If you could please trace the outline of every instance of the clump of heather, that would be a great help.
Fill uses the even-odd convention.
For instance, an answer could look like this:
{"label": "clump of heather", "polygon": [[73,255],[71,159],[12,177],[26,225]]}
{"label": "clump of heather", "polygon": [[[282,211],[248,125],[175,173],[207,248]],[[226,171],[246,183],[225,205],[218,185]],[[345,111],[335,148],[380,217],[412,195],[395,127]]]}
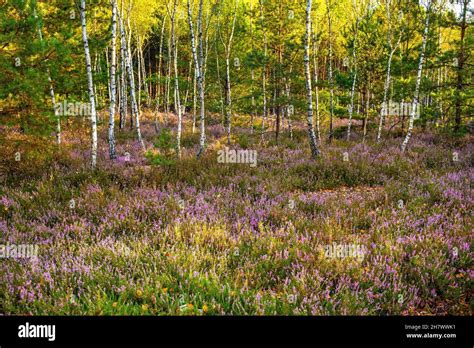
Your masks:
{"label": "clump of heather", "polygon": [[[406,155],[399,152],[399,139],[389,139],[385,144],[336,142],[322,147],[322,157],[311,162],[304,139],[296,148],[285,138],[279,145],[243,131],[234,149],[258,149],[258,165],[217,163],[217,151],[226,145],[225,132],[220,124],[210,127],[208,153],[199,161],[194,158],[198,139],[195,134],[184,133],[183,143],[188,144],[181,161],[156,166],[147,161],[133,137],[125,133],[117,139],[118,160],[113,163],[106,158],[107,143],[101,143],[98,171],[91,172],[81,165],[87,146],[70,137],[70,151],[31,180],[16,180],[12,175],[0,190],[0,245],[32,244],[39,246],[36,258],[0,258],[0,312],[7,314],[62,314],[203,315],[224,314],[247,315],[317,315],[446,314],[471,315],[472,249],[473,169],[472,145],[468,142],[452,144],[435,135],[414,138]],[[151,125],[145,123],[143,132],[149,148],[158,136]],[[305,138],[295,130],[295,140]]]}

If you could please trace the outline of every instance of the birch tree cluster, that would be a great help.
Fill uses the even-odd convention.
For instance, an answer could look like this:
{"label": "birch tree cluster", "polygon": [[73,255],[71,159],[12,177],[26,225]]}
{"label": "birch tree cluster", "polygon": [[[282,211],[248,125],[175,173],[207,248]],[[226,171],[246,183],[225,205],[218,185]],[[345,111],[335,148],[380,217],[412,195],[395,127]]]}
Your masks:
{"label": "birch tree cluster", "polygon": [[[316,158],[325,145],[335,138],[357,141],[372,139],[382,143],[387,136],[400,136],[401,151],[405,151],[414,132],[428,128],[447,132],[464,133],[472,130],[472,97],[473,45],[472,22],[473,3],[469,0],[454,1],[438,0],[413,1],[391,0],[101,0],[55,0],[51,1],[9,0],[0,6],[0,115],[1,139],[10,130],[36,135],[61,147],[63,131],[77,129],[90,132],[92,168],[97,162],[98,129],[106,128],[110,160],[117,159],[115,146],[117,134],[132,128],[137,143],[145,152],[150,146],[143,137],[141,128],[144,122],[153,124],[156,134],[172,128],[177,158],[181,158],[182,132],[195,133],[199,143],[198,158],[206,151],[208,126],[220,122],[225,130],[227,145],[235,143],[234,127],[247,128],[251,134],[278,142],[281,137],[293,137],[293,130],[299,126],[305,128],[312,157]],[[71,116],[58,113],[56,104],[69,103],[88,103],[90,115]]]}

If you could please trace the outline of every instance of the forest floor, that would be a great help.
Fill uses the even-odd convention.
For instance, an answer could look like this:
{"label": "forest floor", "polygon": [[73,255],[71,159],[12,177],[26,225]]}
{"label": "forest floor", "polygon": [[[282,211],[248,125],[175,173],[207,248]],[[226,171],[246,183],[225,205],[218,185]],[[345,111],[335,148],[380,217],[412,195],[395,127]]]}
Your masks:
{"label": "forest floor", "polygon": [[55,314],[146,315],[278,314],[315,315],[445,314],[472,315],[472,230],[474,162],[472,136],[454,138],[428,133],[415,133],[406,154],[399,153],[400,138],[394,133],[379,145],[373,141],[373,129],[365,144],[356,133],[350,142],[343,140],[343,129],[330,145],[324,140],[321,156],[315,161],[310,160],[305,125],[296,123],[292,140],[285,127],[277,144],[273,132],[251,134],[242,119],[237,118],[230,148],[256,150],[257,166],[246,163],[218,163],[218,151],[226,146],[226,134],[218,119],[209,122],[207,151],[200,160],[195,160],[199,139],[198,128],[194,135],[186,122],[182,139],[183,152],[181,161],[174,158],[174,124],[157,136],[151,119],[142,121],[143,133],[147,147],[160,149],[142,153],[128,124],[125,130],[117,131],[117,162],[109,161],[106,123],[100,127],[98,168],[93,173],[89,168],[89,141],[86,132],[65,123],[62,146],[44,145],[44,140],[8,132],[0,150],[0,245],[38,244],[38,256],[30,259],[8,258],[0,259],[0,313],[47,315]]}

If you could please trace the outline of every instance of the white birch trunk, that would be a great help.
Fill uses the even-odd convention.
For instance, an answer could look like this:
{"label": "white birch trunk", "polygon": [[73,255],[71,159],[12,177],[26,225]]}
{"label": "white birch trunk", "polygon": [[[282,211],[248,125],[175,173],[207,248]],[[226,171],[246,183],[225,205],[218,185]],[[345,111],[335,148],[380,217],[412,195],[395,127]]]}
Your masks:
{"label": "white birch trunk", "polygon": [[227,133],[227,142],[229,146],[231,142],[231,128],[232,106],[231,92],[230,71],[230,59],[232,44],[234,33],[237,14],[237,0],[235,0],[234,15],[232,23],[231,31],[227,43],[221,37],[224,47],[226,58],[226,82],[225,87],[226,91],[225,95],[226,95],[225,103],[226,102],[225,108],[226,114],[225,112],[225,117]]}
{"label": "white birch trunk", "polygon": [[109,130],[108,134],[109,140],[109,155],[112,160],[116,158],[115,142],[114,131],[115,124],[116,82],[116,39],[117,17],[117,5],[116,0],[112,0],[111,7],[112,5],[112,19],[111,17],[112,24],[111,29],[112,33],[111,44],[110,74],[110,97],[109,120]]}
{"label": "white birch trunk", "polygon": [[192,17],[190,4],[190,0],[187,1],[188,15],[188,20],[190,29],[191,43],[191,47],[194,61],[196,69],[196,76],[198,88],[200,103],[200,147],[197,156],[199,159],[204,152],[206,138],[205,131],[205,111],[204,98],[203,75],[203,56],[202,33],[202,14],[203,0],[200,0],[199,6],[198,21],[198,36],[199,56],[195,44],[195,38]]}
{"label": "white birch trunk", "polygon": [[141,114],[141,94],[142,84],[141,65],[142,61],[141,58],[141,54],[142,50],[141,45],[138,41],[138,38],[137,40],[137,46],[136,50],[137,54],[137,64],[138,80],[137,91],[138,97],[137,102],[138,106],[138,110]]}
{"label": "white birch trunk", "polygon": [[387,0],[386,4],[387,8],[388,31],[387,38],[388,43],[390,50],[387,65],[387,73],[385,82],[384,87],[384,94],[381,111],[378,130],[377,137],[377,142],[380,142],[381,138],[384,121],[388,111],[388,107],[387,103],[388,99],[389,89],[391,82],[391,67],[393,56],[397,49],[401,40],[402,34],[401,32],[397,42],[394,47],[392,43],[391,22],[391,8],[390,10],[391,1]]}
{"label": "white birch trunk", "polygon": [[263,67],[262,76],[262,85],[263,103],[263,107],[262,130],[262,138],[264,133],[265,127],[265,123],[267,115],[267,108],[266,85],[266,73],[267,67],[266,63],[267,57],[267,36],[266,31],[264,25],[264,17],[263,2],[264,1],[260,0],[260,7],[261,17],[263,32],[264,56],[264,60],[265,62]]}
{"label": "white birch trunk", "polygon": [[318,69],[319,71],[318,64],[318,59],[317,55],[318,51],[317,40],[317,33],[315,30],[314,34],[313,47],[313,52],[314,74],[315,86],[316,108],[316,126],[318,141],[320,144],[321,140],[320,120],[319,103],[319,88],[317,84],[318,84],[319,78]]}
{"label": "white birch trunk", "polygon": [[[133,6],[133,0],[130,0],[127,12],[127,24],[128,36],[128,40],[126,40],[126,48],[125,52],[128,57],[126,60],[126,71],[127,69],[127,61],[130,68],[131,78],[134,82],[133,81],[133,86],[135,86],[135,82],[134,78],[135,78],[133,67],[134,66],[133,61],[133,56],[131,48],[132,34],[132,30],[130,21],[131,13]],[[133,130],[134,123],[134,119],[135,115],[133,109],[133,104],[132,100],[130,101],[131,109],[130,126]],[[129,89],[131,89],[131,84],[129,81]],[[135,87],[133,93],[136,94]],[[132,93],[130,90],[130,94]]]}
{"label": "white birch trunk", "polygon": [[[122,37],[124,33],[120,33],[121,38],[120,43],[120,49],[121,73],[120,75],[121,79],[120,83],[121,87],[120,91],[121,95],[120,100],[120,129],[124,129],[127,115],[127,85],[126,80],[125,53],[126,47],[124,44],[126,40]],[[120,16],[123,17],[123,0],[121,0],[121,11]]]}
{"label": "white birch trunk", "polygon": [[[145,145],[141,133],[139,115],[136,99],[135,92],[135,86],[131,64],[130,57],[130,53],[128,49],[125,50],[125,64],[129,81],[132,112],[132,117],[134,117],[136,131],[137,133],[137,138],[143,150],[145,150]],[[121,17],[119,17],[120,24],[120,28],[122,35],[122,44],[126,47],[125,39],[125,32],[123,24],[123,21]]]}
{"label": "white birch trunk", "polygon": [[329,140],[331,143],[333,136],[333,121],[334,107],[334,103],[333,99],[334,99],[333,76],[332,62],[333,50],[333,46],[332,39],[333,41],[332,26],[331,14],[330,5],[330,0],[326,0],[327,10],[328,21],[329,39],[329,77],[328,75],[330,90],[330,119]]}
{"label": "white birch trunk", "polygon": [[[250,129],[250,133],[253,134],[254,128],[254,121],[255,107],[254,86],[254,71],[252,67],[251,72],[251,103],[252,107],[251,116]],[[250,5],[250,33],[251,47],[252,51],[254,50],[254,46],[253,25],[253,9],[252,7],[253,3],[251,0]]]}
{"label": "white birch trunk", "polygon": [[168,45],[168,49],[167,66],[166,87],[165,111],[165,122],[167,125],[168,121],[170,108],[170,97],[171,75],[172,64],[171,39],[171,24],[169,30]]}
{"label": "white birch trunk", "polygon": [[173,56],[174,78],[175,100],[175,107],[177,112],[178,118],[177,130],[176,141],[176,149],[177,157],[181,159],[181,143],[182,121],[182,112],[180,102],[179,84],[178,75],[177,57],[178,53],[176,41],[175,26],[176,26],[175,19],[176,12],[177,0],[174,0],[173,12],[171,19],[171,39]]}
{"label": "white birch trunk", "polygon": [[197,86],[197,71],[196,67],[194,67],[193,86],[193,116],[192,127],[192,131],[193,135],[195,132],[196,122],[196,118],[197,98],[197,92],[196,94]]}
{"label": "white birch trunk", "polygon": [[306,83],[307,97],[307,127],[310,144],[312,158],[316,158],[319,153],[316,137],[314,132],[313,121],[313,108],[311,80],[310,63],[310,49],[309,49],[311,30],[311,14],[312,0],[307,0],[306,13],[306,32],[304,42],[304,63]]}
{"label": "white birch trunk", "polygon": [[223,88],[221,88],[222,80],[221,82],[220,69],[219,59],[218,44],[218,40],[216,37],[215,44],[216,65],[216,68],[217,82],[219,86],[220,108],[222,123],[223,127],[225,127],[225,114],[224,105],[225,105]]}
{"label": "white birch trunk", "polygon": [[161,78],[162,60],[163,50],[164,32],[166,19],[166,15],[162,21],[161,35],[160,36],[158,69],[158,79],[157,84],[158,88],[157,89],[156,104],[155,117],[154,121],[155,125],[155,131],[157,132],[159,131],[158,122],[158,116],[161,100],[160,101],[161,95]]}
{"label": "white birch trunk", "polygon": [[86,15],[85,0],[81,0],[80,16],[81,20],[82,32],[82,37],[85,54],[88,85],[88,90],[91,107],[91,116],[90,114],[91,122],[91,165],[94,170],[97,163],[97,119],[95,102],[94,87],[92,73],[91,61],[88,42],[86,26]]}
{"label": "white birch trunk", "polygon": [[418,105],[419,91],[421,80],[423,66],[428,35],[430,14],[432,2],[432,0],[429,0],[426,12],[426,17],[424,30],[422,40],[422,44],[419,63],[415,90],[414,97],[412,104],[410,116],[409,123],[406,136],[401,146],[401,151],[404,152],[412,135],[413,127]]}
{"label": "white birch trunk", "polygon": [[[291,140],[293,137],[292,124],[291,120],[292,112],[290,112],[290,106],[288,103],[286,106],[287,124],[290,137]],[[285,77],[285,89],[286,97],[289,102],[290,98],[290,94],[291,86],[289,77],[287,80]],[[290,76],[292,71],[292,66],[290,66]]]}

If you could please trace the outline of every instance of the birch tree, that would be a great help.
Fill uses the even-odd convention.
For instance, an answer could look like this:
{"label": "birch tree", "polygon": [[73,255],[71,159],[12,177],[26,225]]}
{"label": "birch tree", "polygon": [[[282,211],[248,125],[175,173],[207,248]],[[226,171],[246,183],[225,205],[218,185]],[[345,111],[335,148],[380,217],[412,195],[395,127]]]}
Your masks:
{"label": "birch tree", "polygon": [[[47,74],[50,94],[52,105],[53,110],[55,110],[56,101],[55,96],[54,88],[49,68],[47,68]],[[61,125],[60,114],[56,115],[57,116],[56,131],[56,142],[58,145],[61,144]],[[43,39],[41,27],[38,24],[38,35],[41,43],[43,43]],[[35,8],[34,10],[34,16],[36,20],[37,18],[37,13]]]}
{"label": "birch tree", "polygon": [[197,158],[200,158],[204,151],[206,138],[205,129],[205,107],[203,77],[203,61],[204,63],[203,54],[202,22],[203,0],[200,0],[198,13],[197,24],[198,41],[197,42],[198,48],[196,48],[195,42],[195,36],[191,11],[190,0],[187,0],[188,20],[190,31],[190,37],[192,53],[196,71],[196,77],[200,102],[200,146],[197,154]]}
{"label": "birch tree", "polygon": [[264,55],[264,61],[262,75],[262,84],[263,106],[262,129],[262,137],[265,129],[265,123],[267,115],[267,105],[266,88],[267,58],[267,35],[265,27],[264,17],[264,13],[263,0],[259,0],[260,6],[260,11],[262,26],[263,37]]}
{"label": "birch tree", "polygon": [[[291,83],[291,79],[286,77],[284,78],[285,88],[285,92],[287,103],[286,107],[287,121],[288,130],[290,137],[290,139],[293,139],[293,134],[291,118],[292,117],[294,108],[292,107],[288,104],[290,100]],[[292,65],[290,65],[290,75],[291,77],[292,69]]]}
{"label": "birch tree", "polygon": [[111,0],[112,11],[111,26],[111,50],[110,73],[110,96],[109,119],[109,129],[108,133],[109,143],[109,155],[112,160],[116,158],[115,142],[114,131],[115,124],[116,82],[116,38],[117,16],[117,5],[116,0]]}
{"label": "birch tree", "polygon": [[422,39],[422,46],[421,46],[419,62],[415,89],[414,96],[411,108],[409,123],[406,136],[401,146],[401,151],[404,152],[412,135],[414,120],[416,115],[419,98],[419,92],[422,74],[422,71],[425,57],[425,53],[428,36],[430,16],[434,0],[426,0],[426,16],[423,34]]}
{"label": "birch tree", "polygon": [[[320,117],[319,98],[319,88],[318,84],[319,80],[318,54],[318,41],[317,39],[318,33],[316,29],[313,32],[313,54],[314,74],[315,88],[316,106],[316,126],[318,141],[321,142]],[[316,17],[316,21],[317,23],[317,19]],[[316,24],[314,27],[316,28]]]}
{"label": "birch tree", "polygon": [[182,121],[182,113],[180,101],[180,97],[177,60],[178,51],[176,41],[176,16],[177,0],[174,0],[173,8],[171,16],[171,48],[173,56],[174,77],[174,81],[175,105],[178,117],[177,131],[176,140],[176,149],[177,157],[181,159],[181,143]]}
{"label": "birch tree", "polygon": [[357,43],[360,19],[358,12],[356,0],[353,0],[353,8],[356,18],[356,22],[354,38],[353,47],[353,78],[351,92],[351,103],[349,107],[349,115],[347,133],[347,140],[350,141],[351,131],[352,120],[354,108],[355,86],[356,88],[358,70],[357,69]]}
{"label": "birch tree", "polygon": [[311,27],[311,14],[312,0],[307,0],[306,11],[306,32],[304,42],[304,65],[306,82],[307,98],[307,127],[309,139],[312,158],[314,159],[318,156],[319,152],[316,137],[314,132],[313,121],[313,108],[311,79],[310,64],[310,51],[309,47],[310,43]]}
{"label": "birch tree", "polygon": [[[168,122],[170,106],[170,93],[171,79],[172,61],[171,40],[171,26],[170,24],[168,39],[167,44],[168,48],[167,61],[167,70],[165,88],[165,117],[166,117],[165,121],[166,125]],[[171,18],[170,21],[171,23]]]}
{"label": "birch tree", "polygon": [[222,43],[224,47],[225,58],[226,68],[225,93],[225,124],[227,132],[227,142],[230,146],[231,125],[232,109],[231,89],[230,74],[230,58],[232,45],[234,34],[237,15],[237,0],[234,0],[234,14],[231,26],[230,33],[227,39],[224,38],[219,24],[219,32]]}
{"label": "birch tree", "polygon": [[[135,93],[135,86],[132,68],[130,58],[130,53],[129,49],[124,49],[125,57],[125,67],[127,71],[128,81],[130,89],[131,106],[132,112],[132,117],[134,117],[134,122],[137,135],[137,139],[141,146],[144,151],[145,149],[145,145],[141,133],[139,115]],[[123,20],[121,16],[119,16],[119,24],[121,33],[122,45],[127,48],[126,41],[124,25],[123,24]]]}
{"label": "birch tree", "polygon": [[[380,142],[385,117],[386,117],[388,109],[387,102],[390,84],[391,82],[391,71],[392,59],[400,43],[403,31],[400,31],[398,39],[394,45],[393,39],[391,13],[391,0],[386,0],[386,11],[388,31],[387,34],[387,42],[389,49],[389,54],[387,64],[387,73],[385,82],[384,87],[384,93],[379,123],[377,138],[377,142]],[[402,21],[401,12],[397,20]]]}
{"label": "birch tree", "polygon": [[333,72],[332,62],[333,58],[333,36],[332,29],[331,6],[331,0],[326,0],[327,9],[329,40],[329,55],[328,59],[329,67],[329,76],[328,76],[330,91],[330,119],[329,140],[331,143],[333,136],[333,126],[334,104],[334,95]]}
{"label": "birch tree", "polygon": [[160,106],[161,99],[161,73],[163,57],[163,50],[164,32],[167,15],[167,14],[163,17],[162,22],[160,40],[159,47],[158,68],[158,79],[157,84],[158,88],[157,89],[156,104],[155,117],[154,121],[155,125],[155,131],[157,132],[159,131],[158,122],[158,114]]}
{"label": "birch tree", "polygon": [[[135,77],[133,67],[134,66],[133,61],[133,57],[131,48],[132,36],[131,19],[131,15],[133,7],[133,0],[130,0],[127,11],[127,33],[128,37],[125,42],[126,42],[126,47],[125,51],[126,55],[126,61],[128,61],[128,65],[131,69],[127,69],[127,64],[125,64],[127,76],[129,72],[131,75],[130,79],[134,81]],[[134,120],[135,114],[133,108],[133,99],[130,103],[131,105],[130,130],[134,128]],[[135,90],[135,82],[133,82],[133,94],[136,95]],[[132,89],[132,85],[129,80],[129,89]],[[137,102],[135,97],[135,104],[138,108]],[[132,93],[130,90],[130,94]],[[125,34],[125,28],[124,31]]]}
{"label": "birch tree", "polygon": [[[252,65],[251,74],[251,104],[252,108],[251,112],[250,131],[253,135],[254,127],[255,104],[254,85],[254,79],[255,79],[253,66]],[[254,51],[254,44],[253,23],[253,1],[250,1],[250,17],[249,24],[250,30],[251,50]]]}
{"label": "birch tree", "polygon": [[[120,84],[120,129],[124,129],[127,116],[127,84],[126,74],[125,53],[126,47],[125,42],[125,38],[123,37],[123,33],[120,33],[120,37],[121,39],[120,44],[120,60],[121,66],[120,79],[121,77]],[[121,12],[120,16],[123,17],[123,0],[121,2]]]}
{"label": "birch tree", "polygon": [[84,48],[86,64],[86,69],[88,84],[88,91],[91,109],[91,113],[90,117],[91,121],[91,166],[94,170],[97,162],[97,119],[94,89],[90,54],[89,49],[87,33],[86,24],[86,11],[85,0],[81,0],[80,13],[81,22],[82,30],[82,39]]}

